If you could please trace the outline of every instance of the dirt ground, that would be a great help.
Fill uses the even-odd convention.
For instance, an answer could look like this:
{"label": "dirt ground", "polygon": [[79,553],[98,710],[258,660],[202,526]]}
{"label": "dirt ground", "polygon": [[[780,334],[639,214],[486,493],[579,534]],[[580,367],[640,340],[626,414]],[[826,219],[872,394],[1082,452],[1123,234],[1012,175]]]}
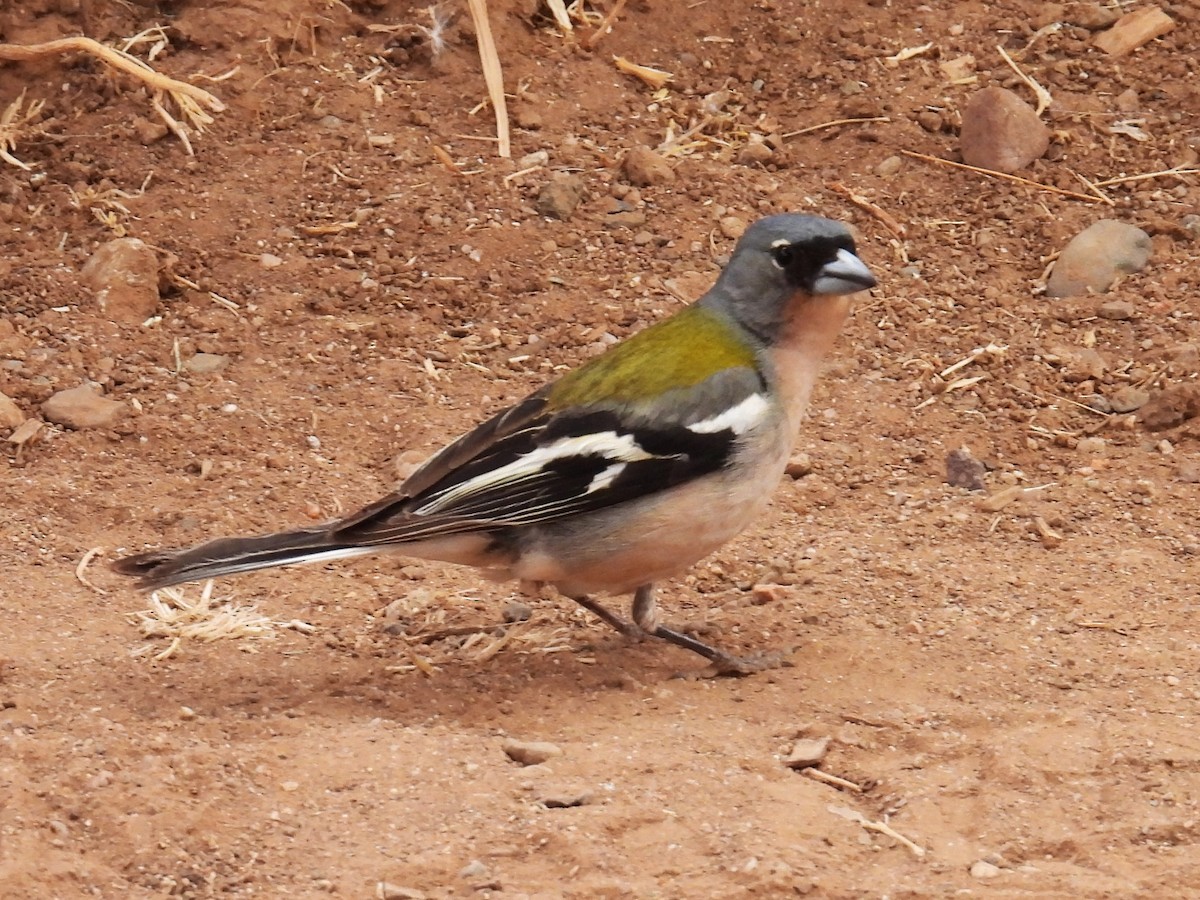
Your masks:
{"label": "dirt ground", "polygon": [[[596,0],[570,42],[532,0],[490,3],[513,123],[513,159],[499,159],[471,20],[464,3],[431,46],[429,12],[408,0],[89,0],[14,0],[0,7],[0,40],[24,44],[79,33],[115,43],[158,24],[167,30],[154,66],[212,91],[228,105],[188,154],[158,123],[144,88],[80,55],[0,66],[0,105],[26,91],[46,105],[11,152],[32,169],[0,168],[0,390],[36,419],[50,394],[90,380],[128,411],[110,428],[46,428],[0,451],[0,884],[3,897],[384,897],[1191,896],[1200,880],[1199,444],[1195,420],[1158,432],[1108,404],[1119,393],[1162,391],[1197,379],[1200,318],[1197,174],[1167,175],[1102,186],[1109,206],[906,157],[902,150],[956,160],[959,111],[977,88],[999,83],[1035,100],[996,47],[1051,93],[1052,148],[1021,176],[1079,194],[1096,182],[1197,164],[1200,88],[1195,5],[1166,5],[1176,29],[1128,56],[1112,59],[1093,47],[1086,4],[632,0],[593,50],[578,45],[610,5]],[[712,281],[732,245],[729,222],[789,209],[848,220],[881,286],[861,298],[815,397],[797,452],[808,458],[758,526],[660,594],[666,616],[739,653],[786,648],[792,666],[742,679],[686,679],[700,661],[660,643],[629,644],[559,597],[525,598],[452,567],[386,558],[244,576],[216,584],[215,597],[303,627],[178,646],[143,636],[136,613],[150,602],[102,564],[120,552],[319,521],[381,496],[410,465],[489,413],[676,308]],[[1137,224],[1153,236],[1152,262],[1102,297],[1050,300],[1041,291],[1048,262],[1071,236],[1101,217]],[[162,264],[162,301],[146,323],[108,316],[79,272],[97,246],[121,234],[146,240]],[[583,202],[563,221],[538,214],[542,186],[566,172],[583,179]],[[675,177],[633,187],[620,166],[629,147],[661,147]],[[946,484],[946,454],[965,445],[986,466],[985,493]],[[783,765],[796,740],[830,738],[819,776]],[[616,70],[613,55],[674,73],[662,92]],[[521,767],[502,748],[511,740],[553,742],[561,753]],[[974,55],[976,80],[951,83],[940,64]],[[906,229],[902,237],[846,191],[871,202]],[[216,371],[194,372],[196,353],[216,354]]]}

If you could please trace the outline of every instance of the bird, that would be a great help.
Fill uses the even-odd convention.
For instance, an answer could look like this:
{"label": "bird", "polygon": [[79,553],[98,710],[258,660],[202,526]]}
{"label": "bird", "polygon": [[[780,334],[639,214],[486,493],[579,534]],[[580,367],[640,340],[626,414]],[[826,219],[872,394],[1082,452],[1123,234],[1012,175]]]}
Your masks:
{"label": "bird", "polygon": [[[274,567],[327,561],[385,552],[473,567],[490,579],[550,585],[629,637],[653,636],[703,656],[718,674],[744,675],[770,666],[765,656],[740,657],[660,622],[654,586],[684,572],[760,518],[793,450],[820,366],[848,316],[851,295],[876,287],[876,278],[858,255],[850,228],[838,221],[808,214],[782,213],[759,218],[745,229],[714,285],[700,299],[635,334],[492,416],[430,457],[392,493],[343,518],[323,524],[256,536],[219,538],[184,549],[143,552],[114,560],[112,568],[150,589]],[[632,595],[630,620],[612,613],[596,596]]]}

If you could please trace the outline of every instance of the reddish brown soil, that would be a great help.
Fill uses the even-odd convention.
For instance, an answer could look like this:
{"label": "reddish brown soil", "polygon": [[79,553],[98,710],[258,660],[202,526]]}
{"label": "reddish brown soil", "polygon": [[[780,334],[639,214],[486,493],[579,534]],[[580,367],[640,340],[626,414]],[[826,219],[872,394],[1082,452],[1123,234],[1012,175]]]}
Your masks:
{"label": "reddish brown soil", "polygon": [[[35,170],[0,167],[0,389],[33,416],[50,393],[90,379],[137,409],[110,431],[45,429],[36,441],[0,453],[0,892],[6,897],[375,896],[380,881],[436,897],[1090,896],[1191,896],[1200,877],[1198,433],[1189,426],[1151,434],[1132,418],[1084,408],[1130,383],[1152,391],[1196,379],[1200,270],[1185,216],[1200,211],[1197,176],[1166,176],[1106,188],[1112,208],[905,158],[893,175],[877,167],[903,149],[954,159],[958,111],[975,86],[949,84],[937,64],[973,52],[982,84],[1022,87],[995,47],[1017,54],[1057,10],[1033,2],[949,3],[634,0],[593,53],[567,44],[529,1],[490,3],[514,121],[514,159],[546,149],[549,166],[505,180],[518,166],[498,157],[469,15],[459,8],[443,52],[368,31],[369,24],[427,24],[425,12],[403,0],[128,3],[99,0],[16,0],[0,9],[0,40],[27,43],[80,32],[109,42],[166,23],[172,44],[154,63],[172,76],[236,74],[205,85],[229,104],[188,156],[173,137],[155,140],[148,98],[132,81],[78,56],[0,68],[0,104],[21,92],[47,101],[39,125],[13,151]],[[98,564],[79,582],[74,568],[89,548],[140,549],[320,520],[375,498],[394,484],[399,453],[427,454],[490,412],[672,310],[714,277],[731,244],[719,220],[810,210],[852,222],[882,286],[861,300],[817,395],[800,446],[813,471],[781,486],[762,524],[661,594],[666,615],[739,652],[789,648],[792,667],[738,680],[680,680],[699,660],[657,642],[630,645],[560,598],[532,599],[533,619],[497,647],[510,590],[460,570],[388,559],[246,576],[216,588],[276,619],[309,621],[316,633],[186,644],[161,662],[130,653],[145,643],[131,617],[147,600]],[[1041,36],[1020,64],[1053,94],[1051,153],[1021,174],[1063,188],[1197,162],[1200,97],[1195,6],[1174,3],[1175,31],[1124,59],[1105,58],[1080,26]],[[1048,301],[1036,290],[1050,257],[1073,234],[1105,215],[1140,225],[1155,237],[1152,263],[1104,297],[1132,303],[1132,318],[1099,318],[1094,299]],[[78,270],[116,228],[153,244],[168,270],[157,323],[119,324],[102,315]],[[707,140],[672,158],[677,180],[628,192],[619,159],[697,122],[706,94],[732,92]],[[964,445],[988,465],[991,492],[1015,483],[1040,490],[993,512],[944,480],[946,452]],[[781,764],[796,735],[833,738],[821,769],[863,786],[861,794],[824,784]],[[533,200],[553,172],[580,174],[588,195],[568,222],[540,218]],[[742,161],[747,133],[784,134],[839,118],[882,117],[787,138],[767,164]],[[614,53],[676,73],[662,97],[612,67]],[[523,769],[501,752],[508,737],[556,742],[562,755]],[[1093,347],[1108,364],[1098,379],[1064,365],[1061,347]],[[839,180],[907,227],[901,239],[833,187]],[[199,350],[232,358],[220,374],[196,376],[175,368]],[[1001,348],[945,377],[984,379],[943,393],[936,375],[989,343]],[[925,855],[846,816],[889,823]],[[1147,141],[1108,131],[1120,119],[1138,119]],[[894,64],[885,58],[932,40],[937,51]],[[609,222],[619,196],[645,223]],[[436,637],[460,625],[480,636]]]}

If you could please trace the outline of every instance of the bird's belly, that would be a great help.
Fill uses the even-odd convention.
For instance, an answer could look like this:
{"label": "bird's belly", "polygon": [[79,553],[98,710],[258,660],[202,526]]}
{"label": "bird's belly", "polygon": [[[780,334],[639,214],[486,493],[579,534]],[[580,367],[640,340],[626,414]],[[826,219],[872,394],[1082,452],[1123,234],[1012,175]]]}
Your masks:
{"label": "bird's belly", "polygon": [[764,508],[780,474],[772,465],[769,479],[730,479],[725,473],[715,474],[656,496],[591,515],[566,528],[537,530],[529,535],[512,570],[515,577],[554,584],[565,594],[575,596],[602,592],[614,594],[629,593],[638,587],[678,575],[743,531]]}

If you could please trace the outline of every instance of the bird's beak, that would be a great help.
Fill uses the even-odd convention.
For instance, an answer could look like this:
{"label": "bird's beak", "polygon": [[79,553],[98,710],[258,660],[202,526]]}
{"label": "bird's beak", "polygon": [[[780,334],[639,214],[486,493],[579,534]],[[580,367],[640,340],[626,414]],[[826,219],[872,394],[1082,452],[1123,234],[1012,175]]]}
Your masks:
{"label": "bird's beak", "polygon": [[867,267],[856,255],[845,249],[839,249],[836,258],[822,267],[814,282],[813,293],[820,295],[835,295],[850,294],[875,287],[878,282]]}

